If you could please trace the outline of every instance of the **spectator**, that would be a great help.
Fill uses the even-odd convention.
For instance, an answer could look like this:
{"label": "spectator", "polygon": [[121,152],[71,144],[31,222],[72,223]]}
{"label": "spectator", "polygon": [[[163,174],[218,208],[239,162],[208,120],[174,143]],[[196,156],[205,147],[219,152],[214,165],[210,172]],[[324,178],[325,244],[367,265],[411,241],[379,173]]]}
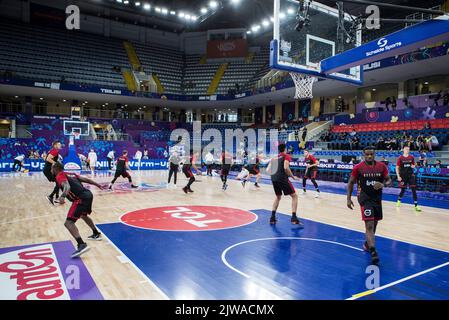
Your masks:
{"label": "spectator", "polygon": [[389,97],[387,97],[385,101],[386,111],[389,111],[390,110],[389,107],[391,103],[391,98]]}
{"label": "spectator", "polygon": [[423,151],[421,151],[420,154],[420,156],[418,160],[418,166],[422,167],[426,167],[427,165],[426,153]]}
{"label": "spectator", "polygon": [[35,151],[34,152],[34,159],[39,159],[40,157],[39,151],[37,150]]}
{"label": "spectator", "polygon": [[17,171],[16,168],[17,165],[20,173],[21,169],[22,170],[25,157],[25,155],[23,154],[21,154],[14,158],[14,162],[13,166],[12,171]]}
{"label": "spectator", "polygon": [[385,140],[382,135],[378,138],[376,145],[377,149],[380,150],[385,150],[386,145],[385,144]]}
{"label": "spectator", "polygon": [[47,156],[47,155],[46,151],[44,151],[41,156],[41,159],[46,160]]}
{"label": "spectator", "polygon": [[431,125],[430,122],[426,122],[423,127],[423,130],[430,129],[431,129]]}
{"label": "spectator", "polygon": [[349,142],[350,150],[358,150],[359,148],[359,138],[357,136],[353,136],[353,137],[349,139]]}
{"label": "spectator", "polygon": [[381,162],[388,166],[389,162],[390,161],[386,160],[387,159],[383,156],[382,155]]}
{"label": "spectator", "polygon": [[426,144],[427,150],[431,152],[435,147],[436,149],[439,145],[439,142],[436,136],[432,135],[428,135],[425,140]]}
{"label": "spectator", "polygon": [[425,147],[424,139],[423,135],[420,134],[416,139],[415,143],[416,147],[416,148],[418,151],[422,151]]}
{"label": "spectator", "polygon": [[140,170],[141,161],[142,157],[143,156],[141,151],[139,150],[137,150],[135,154],[134,159],[136,159],[138,162],[138,169]]}
{"label": "spectator", "polygon": [[357,133],[355,129],[353,127],[351,134],[350,132],[351,137],[354,137]]}
{"label": "spectator", "polygon": [[449,104],[449,93],[447,90],[443,96],[443,106],[448,106]]}
{"label": "spectator", "polygon": [[437,159],[435,164],[434,167],[437,168],[441,168],[442,166],[441,160]]}
{"label": "spectator", "polygon": [[307,137],[307,127],[305,127],[307,126],[303,127],[302,134],[302,138],[303,142],[305,142]]}
{"label": "spectator", "polygon": [[396,110],[397,106],[397,102],[395,97],[393,95],[391,105],[392,105],[392,109],[393,111]]}
{"label": "spectator", "polygon": [[149,159],[149,153],[147,148],[145,147],[143,154],[143,159]]}

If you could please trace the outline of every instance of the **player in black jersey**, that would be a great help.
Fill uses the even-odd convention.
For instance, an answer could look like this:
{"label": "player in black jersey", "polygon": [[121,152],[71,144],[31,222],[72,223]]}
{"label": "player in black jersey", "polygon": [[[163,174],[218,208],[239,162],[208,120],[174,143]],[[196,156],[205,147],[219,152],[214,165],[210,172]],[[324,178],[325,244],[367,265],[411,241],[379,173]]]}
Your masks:
{"label": "player in black jersey", "polygon": [[422,211],[418,205],[416,177],[414,173],[415,163],[414,157],[410,153],[410,147],[406,145],[403,149],[403,155],[400,156],[397,161],[396,168],[397,177],[399,186],[401,189],[397,202],[397,207],[400,207],[402,198],[408,186],[409,186],[412,192],[415,208],[416,213]]}
{"label": "player in black jersey", "polygon": [[222,162],[221,168],[220,177],[223,184],[222,186],[222,190],[226,190],[228,186],[227,183],[228,176],[232,166],[233,162],[233,155],[226,151],[223,151],[221,157],[221,164]]}
{"label": "player in black jersey", "polygon": [[248,177],[243,179],[242,184],[244,188],[246,183],[246,182],[251,179],[252,176],[256,176],[256,180],[254,186],[258,188],[260,187],[259,182],[261,177],[260,168],[260,162],[262,157],[262,153],[258,153],[252,160],[251,158],[251,163],[248,163],[245,167],[245,168],[249,173]]}
{"label": "player in black jersey", "polygon": [[292,200],[292,215],[291,220],[292,224],[296,224],[302,227],[303,225],[298,218],[296,214],[298,202],[298,197],[293,186],[289,180],[289,176],[295,180],[299,180],[299,178],[293,175],[290,169],[290,165],[291,157],[285,152],[286,148],[286,144],[280,144],[278,147],[279,153],[277,157],[272,159],[267,167],[267,171],[271,176],[272,183],[276,197],[272,209],[272,214],[270,220],[270,224],[276,224],[276,212],[283,194],[291,196]]}
{"label": "player in black jersey", "polygon": [[67,215],[64,225],[75,239],[78,245],[77,250],[70,256],[73,258],[77,257],[89,250],[89,248],[80,236],[79,231],[75,224],[77,220],[81,218],[92,230],[93,234],[87,238],[90,240],[101,240],[101,234],[96,228],[94,223],[90,217],[88,217],[92,211],[93,196],[92,192],[84,187],[82,183],[88,183],[102,189],[102,186],[90,179],[74,174],[70,174],[63,171],[63,165],[57,162],[52,165],[51,170],[55,177],[55,179],[62,191],[61,195],[58,202],[62,205],[65,203],[65,199],[69,200],[72,204]]}
{"label": "player in black jersey", "polygon": [[364,156],[365,160],[354,167],[348,184],[347,193],[347,205],[352,211],[354,204],[351,199],[354,186],[357,182],[358,190],[358,201],[361,207],[362,219],[365,223],[366,233],[365,231],[366,239],[363,248],[371,254],[371,259],[373,264],[378,264],[379,258],[375,246],[375,237],[378,221],[382,220],[383,216],[382,207],[382,190],[384,186],[389,186],[391,182],[386,165],[384,163],[375,161],[375,152],[374,147],[366,147],[364,150]]}
{"label": "player in black jersey", "polygon": [[46,158],[45,159],[45,163],[43,171],[44,175],[45,175],[49,182],[55,182],[55,186],[51,194],[47,196],[46,195],[47,200],[53,205],[54,205],[54,196],[56,200],[57,199],[59,198],[59,187],[56,181],[51,169],[53,164],[57,162],[58,162],[59,156],[59,151],[61,150],[62,146],[60,141],[54,141],[52,144],[52,148],[48,153]]}
{"label": "player in black jersey", "polygon": [[193,166],[194,169],[197,173],[197,175],[201,175],[200,171],[196,166],[195,164],[197,160],[197,154],[192,152],[190,152],[190,156],[184,164],[182,170],[185,175],[189,180],[186,186],[182,189],[187,195],[187,193],[191,193],[195,192],[191,189],[191,186],[196,179],[195,178],[191,170]]}
{"label": "player in black jersey", "polygon": [[109,190],[112,190],[112,187],[118,177],[122,176],[124,178],[128,178],[129,183],[130,183],[132,188],[138,188],[138,186],[137,186],[132,183],[132,179],[130,175],[126,170],[130,170],[128,162],[129,162],[127,155],[129,153],[125,150],[119,158],[117,158],[116,165],[116,171],[113,179],[109,187]]}

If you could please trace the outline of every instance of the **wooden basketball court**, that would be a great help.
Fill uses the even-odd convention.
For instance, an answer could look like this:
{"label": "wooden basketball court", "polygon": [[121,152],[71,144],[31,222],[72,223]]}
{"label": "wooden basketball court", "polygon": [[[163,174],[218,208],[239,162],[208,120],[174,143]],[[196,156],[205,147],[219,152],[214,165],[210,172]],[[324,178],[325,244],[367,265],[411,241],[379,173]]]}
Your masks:
{"label": "wooden basketball court", "polygon": [[[140,185],[154,186],[148,189],[133,191],[124,189],[111,192],[94,189],[93,219],[105,236],[102,241],[88,243],[92,249],[81,257],[104,299],[175,299],[180,298],[193,299],[205,297],[197,294],[202,286],[186,275],[180,283],[171,285],[182,289],[182,294],[172,294],[170,289],[162,289],[152,277],[153,271],[146,271],[128,257],[124,251],[141,249],[149,255],[166,242],[181,241],[186,233],[158,232],[158,243],[149,243],[137,233],[150,231],[127,226],[127,247],[124,249],[107,238],[111,235],[115,238],[121,235],[107,231],[110,225],[121,226],[120,217],[125,213],[150,208],[172,206],[213,206],[246,210],[271,210],[274,195],[271,184],[262,184],[259,190],[250,183],[244,189],[238,181],[230,180],[227,191],[222,191],[220,178],[203,176],[191,186],[195,193],[185,195],[180,188],[186,183],[183,177],[179,179],[177,189],[167,189],[165,185],[167,177],[166,171],[133,171],[132,175],[135,182]],[[0,223],[0,248],[62,241],[73,240],[63,224],[70,204],[52,207],[44,197],[54,188],[41,173],[24,174],[3,174],[0,179],[1,208]],[[377,235],[393,240],[398,240],[414,247],[421,246],[446,252],[441,264],[449,261],[449,210],[422,206],[422,213],[416,214],[411,205],[404,204],[400,209],[396,209],[395,203],[384,201],[384,219],[379,225]],[[322,192],[321,197],[315,200],[312,193],[299,196],[299,217],[306,219],[304,231],[319,225],[311,222],[319,222],[321,226],[337,226],[339,230],[350,230],[365,232],[358,204],[353,212],[346,207],[346,196]],[[219,238],[227,230],[189,233],[192,237],[207,235],[213,237],[194,246],[196,256],[188,255],[192,259],[200,260],[209,271],[222,263],[219,259],[211,262],[210,249],[215,245],[214,234]],[[176,251],[163,260],[171,263],[174,272],[190,265]],[[237,226],[233,232],[240,230],[243,242],[265,237]],[[288,219],[279,219],[279,228],[270,239],[278,237],[284,239],[285,233],[281,228],[292,228]],[[266,216],[258,213],[258,229],[261,233],[271,229]],[[287,256],[282,256],[283,263],[289,264],[290,259],[299,254],[289,242]],[[286,196],[281,202],[278,212],[290,214],[290,198]],[[91,233],[89,229],[81,219],[77,224],[84,240]],[[335,251],[323,249],[323,253],[331,260],[338,260],[340,256],[339,249]],[[112,178],[107,174],[101,173],[94,179],[107,184]],[[439,281],[447,283],[449,268],[444,264],[440,270],[446,275],[445,279],[438,276]],[[273,291],[261,296],[248,295],[244,297],[261,298],[268,297],[276,292],[276,284],[272,284]],[[357,247],[364,242],[363,234],[356,235]],[[286,295],[276,294],[280,298],[299,298],[303,296]],[[211,292],[206,298],[224,298]],[[390,260],[393,265],[402,263],[399,258]],[[207,271],[200,271],[205,273],[196,277],[211,277]],[[281,255],[284,249],[281,245],[275,252]],[[404,271],[397,279],[411,275]],[[299,240],[302,231],[293,231]],[[116,190],[126,180],[118,180]],[[271,291],[268,284],[261,292]],[[154,266],[159,260],[146,262]],[[352,265],[359,263],[355,260],[347,262]],[[330,234],[328,240],[338,241]],[[279,266],[273,265],[270,270],[276,270]],[[364,270],[365,264],[356,267]],[[226,237],[232,242],[232,234]],[[199,270],[187,270],[193,274]],[[379,249],[381,260],[383,252]],[[266,268],[259,266],[261,272]],[[279,270],[285,276],[289,275]]]}

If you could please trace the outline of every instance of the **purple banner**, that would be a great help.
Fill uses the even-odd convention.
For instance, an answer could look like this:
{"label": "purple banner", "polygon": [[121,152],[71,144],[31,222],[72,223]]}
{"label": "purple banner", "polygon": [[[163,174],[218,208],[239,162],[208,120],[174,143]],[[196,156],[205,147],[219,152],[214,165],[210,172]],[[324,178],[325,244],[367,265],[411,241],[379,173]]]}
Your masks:
{"label": "purple banner", "polygon": [[[71,259],[70,256],[76,250],[70,241],[60,241],[62,242],[47,243],[13,247],[5,248],[0,248],[0,281],[2,284],[2,290],[0,290],[0,300],[104,300],[95,283],[81,259]],[[33,280],[31,284],[31,276],[33,276]]]}

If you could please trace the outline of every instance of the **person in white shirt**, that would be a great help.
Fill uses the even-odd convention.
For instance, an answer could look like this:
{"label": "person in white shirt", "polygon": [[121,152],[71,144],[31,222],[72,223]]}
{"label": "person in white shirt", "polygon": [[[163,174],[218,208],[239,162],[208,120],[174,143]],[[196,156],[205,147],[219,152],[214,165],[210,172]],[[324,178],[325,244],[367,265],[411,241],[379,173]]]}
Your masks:
{"label": "person in white shirt", "polygon": [[139,150],[137,150],[134,157],[138,162],[138,170],[140,170],[141,161],[142,157],[142,152]]}
{"label": "person in white shirt", "polygon": [[88,160],[91,172],[91,174],[93,177],[95,173],[95,169],[97,162],[97,155],[93,149],[91,149],[88,155]]}
{"label": "person in white shirt", "polygon": [[212,167],[214,163],[214,158],[213,154],[209,151],[205,156],[205,161],[207,168],[207,174],[208,176],[212,176]]}
{"label": "person in white shirt", "polygon": [[22,169],[25,157],[25,155],[21,154],[14,158],[14,162],[13,166],[12,171],[17,171],[16,168],[17,165],[19,167],[19,171],[18,169],[19,173]]}
{"label": "person in white shirt", "polygon": [[112,170],[112,164],[115,158],[114,151],[112,150],[107,154],[108,170]]}
{"label": "person in white shirt", "polygon": [[148,153],[148,149],[145,148],[144,151],[143,155],[143,159],[149,159]]}

